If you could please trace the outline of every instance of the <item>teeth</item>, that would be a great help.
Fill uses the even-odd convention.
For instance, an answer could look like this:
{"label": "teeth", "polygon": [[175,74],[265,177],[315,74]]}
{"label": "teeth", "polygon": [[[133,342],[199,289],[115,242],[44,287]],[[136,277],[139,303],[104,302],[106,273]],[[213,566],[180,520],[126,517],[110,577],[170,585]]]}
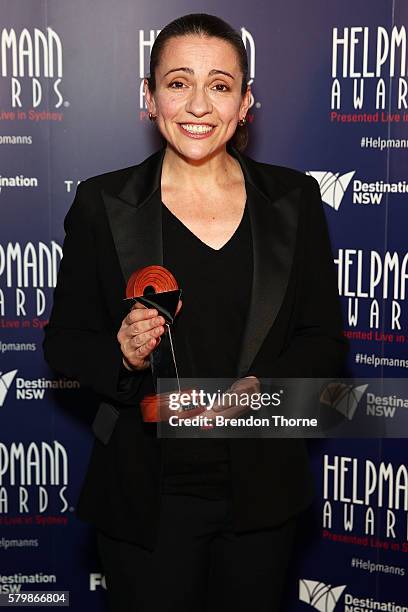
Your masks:
{"label": "teeth", "polygon": [[212,126],[204,125],[185,124],[181,124],[183,128],[187,131],[191,133],[198,134],[206,133],[210,132],[213,128]]}

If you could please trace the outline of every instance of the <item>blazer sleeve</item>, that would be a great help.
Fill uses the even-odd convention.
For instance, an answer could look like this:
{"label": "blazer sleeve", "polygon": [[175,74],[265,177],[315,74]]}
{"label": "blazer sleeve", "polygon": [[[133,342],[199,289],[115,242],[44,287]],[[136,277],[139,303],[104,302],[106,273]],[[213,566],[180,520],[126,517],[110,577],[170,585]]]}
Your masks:
{"label": "blazer sleeve", "polygon": [[103,397],[121,404],[134,404],[145,372],[130,372],[123,366],[121,349],[117,337],[117,330],[112,328],[112,322],[105,308],[97,273],[97,255],[94,234],[92,230],[92,216],[86,203],[82,198],[82,182],[78,187],[74,201],[64,220],[65,238],[63,244],[63,254],[58,273],[52,308],[48,324],[44,328],[45,335],[43,343],[44,358],[52,369],[70,378],[78,380],[82,386],[90,388]]}
{"label": "blazer sleeve", "polygon": [[319,377],[323,378],[340,375],[348,350],[348,342],[344,336],[342,315],[337,283],[337,277],[330,243],[329,234],[318,183],[314,178],[308,176],[304,193],[304,209],[302,217],[302,241],[303,247],[301,251],[294,311],[294,321],[291,333],[283,350],[269,369],[271,377],[303,377],[308,378]]}

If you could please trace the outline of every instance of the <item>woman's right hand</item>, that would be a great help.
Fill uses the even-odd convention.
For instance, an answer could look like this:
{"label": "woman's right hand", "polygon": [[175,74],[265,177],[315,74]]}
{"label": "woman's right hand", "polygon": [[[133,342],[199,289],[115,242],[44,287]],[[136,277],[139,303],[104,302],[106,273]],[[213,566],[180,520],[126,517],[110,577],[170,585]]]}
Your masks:
{"label": "woman's right hand", "polygon": [[161,335],[165,332],[165,321],[163,317],[159,315],[157,309],[149,309],[137,302],[123,320],[117,338],[120,344],[123,357],[123,364],[129,370],[145,370],[149,365],[149,356],[159,343]]}
{"label": "woman's right hand", "polygon": [[[123,364],[129,370],[143,370],[149,367],[149,354],[156,348],[160,341],[162,335],[165,331],[165,319],[160,315],[156,309],[149,309],[137,302],[123,320],[117,336],[123,356]],[[177,314],[182,304],[180,300],[177,309]]]}

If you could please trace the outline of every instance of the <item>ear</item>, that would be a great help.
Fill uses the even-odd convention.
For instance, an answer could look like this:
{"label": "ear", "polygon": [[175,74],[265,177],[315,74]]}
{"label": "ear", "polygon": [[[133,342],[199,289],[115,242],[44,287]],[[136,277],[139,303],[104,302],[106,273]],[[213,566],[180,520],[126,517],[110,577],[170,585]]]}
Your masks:
{"label": "ear", "polygon": [[245,117],[251,105],[252,95],[250,86],[248,83],[246,91],[243,97],[240,105],[239,114],[239,118],[242,119]]}
{"label": "ear", "polygon": [[149,113],[152,113],[152,115],[156,115],[156,104],[154,99],[154,95],[151,92],[148,85],[148,81],[145,77],[144,82],[143,89],[147,107]]}

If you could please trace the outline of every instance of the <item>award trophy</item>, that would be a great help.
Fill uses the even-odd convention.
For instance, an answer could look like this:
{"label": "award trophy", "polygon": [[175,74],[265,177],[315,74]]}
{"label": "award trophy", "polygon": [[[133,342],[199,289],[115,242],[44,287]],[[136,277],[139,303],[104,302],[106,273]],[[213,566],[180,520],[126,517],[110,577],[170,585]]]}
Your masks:
{"label": "award trophy", "polygon": [[[169,408],[169,399],[172,392],[181,393],[180,381],[173,341],[172,330],[181,293],[176,280],[171,272],[162,266],[148,266],[137,270],[129,278],[126,289],[126,300],[132,305],[139,302],[148,308],[155,308],[164,319],[166,331],[161,337],[161,342],[150,354],[150,368],[152,373],[154,386],[156,391],[156,395],[146,395],[140,403],[144,422],[156,423],[160,421],[168,421],[169,417],[176,413]],[[196,416],[206,409],[192,404],[178,410],[177,417],[190,416]],[[176,390],[167,388],[163,393],[163,385],[173,385],[174,379],[176,383]],[[187,393],[192,390],[183,389],[183,393]],[[158,389],[158,382],[159,378],[161,389]]]}
{"label": "award trophy", "polygon": [[126,299],[133,303],[138,302],[149,308],[156,308],[165,319],[169,331],[171,323],[173,325],[178,303],[181,293],[176,280],[172,274],[164,267],[157,265],[153,265],[136,270],[130,277],[127,284],[126,293]]}
{"label": "award trophy", "polygon": [[162,336],[160,344],[150,355],[150,364],[156,390],[158,377],[176,377],[179,388],[179,381],[171,330],[171,326],[174,322],[176,310],[181,293],[175,278],[168,270],[161,266],[155,265],[136,270],[129,278],[126,290],[126,300],[133,304],[138,302],[149,308],[155,308],[165,320],[166,333]]}
{"label": "award trophy", "polygon": [[[126,290],[126,300],[132,305],[137,302],[149,308],[155,308],[165,320],[166,331],[161,337],[161,342],[150,354],[150,366],[156,392],[158,389],[158,379],[176,379],[177,393],[181,392],[180,383],[172,335],[172,326],[174,322],[181,291],[175,278],[166,268],[158,265],[153,265],[136,270],[129,278]],[[151,422],[166,421],[172,413],[169,409],[169,393],[161,393],[154,395],[146,395],[141,404],[144,422]],[[188,414],[192,415],[196,410],[190,409]]]}

